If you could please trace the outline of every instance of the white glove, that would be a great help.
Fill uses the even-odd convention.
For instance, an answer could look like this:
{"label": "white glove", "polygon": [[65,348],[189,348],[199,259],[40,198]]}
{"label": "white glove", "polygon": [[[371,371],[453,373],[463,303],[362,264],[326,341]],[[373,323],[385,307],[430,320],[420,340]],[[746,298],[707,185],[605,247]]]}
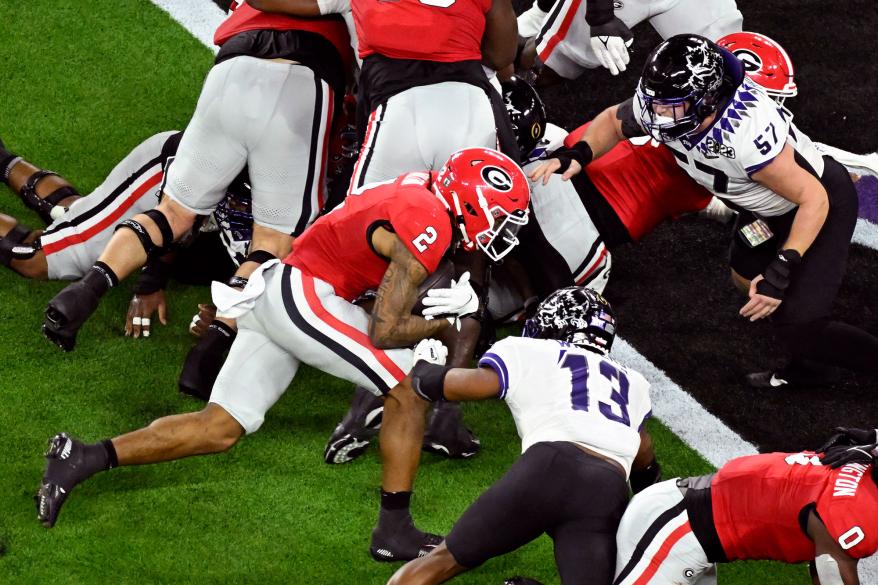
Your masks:
{"label": "white glove", "polygon": [[413,364],[423,360],[429,363],[442,366],[445,365],[448,352],[447,348],[441,341],[434,339],[423,339],[414,347]]}
{"label": "white glove", "polygon": [[590,31],[591,39],[591,46],[603,67],[609,70],[611,74],[615,76],[621,71],[625,71],[629,60],[628,48],[633,44],[633,35],[626,25],[617,17],[613,17],[613,19],[604,24],[591,27]]}
{"label": "white glove", "polygon": [[453,279],[450,288],[444,288],[432,289],[427,292],[427,296],[423,300],[423,304],[426,308],[422,311],[423,318],[430,320],[439,315],[449,315],[448,320],[460,330],[460,317],[475,313],[479,306],[479,298],[475,291],[469,283],[470,273],[466,271],[456,283]]}

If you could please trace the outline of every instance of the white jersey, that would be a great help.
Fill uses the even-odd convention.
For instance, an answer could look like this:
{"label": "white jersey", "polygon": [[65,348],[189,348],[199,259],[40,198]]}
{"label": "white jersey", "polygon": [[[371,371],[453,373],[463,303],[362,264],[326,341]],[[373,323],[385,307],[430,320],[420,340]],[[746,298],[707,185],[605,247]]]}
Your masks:
{"label": "white jersey", "polygon": [[[752,175],[771,163],[788,143],[821,177],[824,167],[823,159],[811,140],[794,126],[791,113],[779,105],[749,78],[745,78],[723,110],[719,111],[713,124],[698,135],[666,143],[674,153],[678,163],[693,179],[720,198],[738,207],[765,217],[779,216],[795,208],[796,204],[786,199],[752,179]],[[635,98],[635,111],[640,111],[641,105],[639,99]]]}
{"label": "white jersey", "polygon": [[622,464],[627,477],[640,445],[640,429],[651,413],[648,382],[638,372],[625,368],[610,358],[560,341],[517,337],[508,337],[495,344],[479,361],[479,367],[489,367],[497,372],[501,385],[501,394],[511,411],[521,440],[523,452],[535,443],[551,441],[567,441],[577,443]]}

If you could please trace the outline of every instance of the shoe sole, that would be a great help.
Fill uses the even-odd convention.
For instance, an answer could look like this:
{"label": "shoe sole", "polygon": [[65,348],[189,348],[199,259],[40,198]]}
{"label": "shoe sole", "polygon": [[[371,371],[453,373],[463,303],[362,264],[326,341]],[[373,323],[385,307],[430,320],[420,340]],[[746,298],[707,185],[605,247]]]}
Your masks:
{"label": "shoe sole", "polygon": [[329,444],[325,450],[324,461],[328,464],[343,464],[351,462],[362,455],[368,448],[370,441],[361,441],[349,434]]}
{"label": "shoe sole", "polygon": [[63,351],[66,352],[70,352],[75,348],[76,340],[76,336],[66,336],[61,334],[56,331],[49,324],[44,323],[42,327],[42,332],[43,336]]}

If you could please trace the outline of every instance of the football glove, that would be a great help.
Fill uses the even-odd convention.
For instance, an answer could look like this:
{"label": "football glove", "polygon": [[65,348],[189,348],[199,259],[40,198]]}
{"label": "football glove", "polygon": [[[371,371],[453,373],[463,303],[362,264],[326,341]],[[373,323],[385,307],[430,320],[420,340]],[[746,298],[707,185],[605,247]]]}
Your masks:
{"label": "football glove", "polygon": [[434,339],[423,339],[418,343],[414,349],[413,360],[413,365],[419,361],[425,361],[429,363],[442,366],[445,365],[448,352],[447,348],[441,341]]}
{"label": "football glove", "polygon": [[430,320],[440,316],[446,317],[450,323],[460,330],[460,318],[475,313],[479,307],[479,297],[469,281],[471,273],[465,272],[458,281],[452,280],[450,288],[439,288],[429,290],[423,301],[424,309],[421,313],[425,319]]}
{"label": "football glove", "polygon": [[825,452],[821,459],[821,464],[825,466],[829,466],[834,469],[849,464],[856,463],[865,465],[874,464],[878,455],[878,444],[874,443],[858,445],[849,446],[841,445],[832,447]]}
{"label": "football glove", "polygon": [[878,430],[874,429],[864,429],[840,427],[836,427],[833,434],[827,442],[817,449],[817,453],[824,453],[831,448],[839,445],[848,446],[867,444],[878,442]]}
{"label": "football glove", "polygon": [[614,76],[625,70],[630,59],[628,49],[633,43],[633,35],[629,28],[619,18],[614,16],[610,20],[603,24],[590,27],[591,46],[602,66],[610,71]]}
{"label": "football glove", "polygon": [[768,266],[763,274],[764,278],[757,283],[756,288],[757,293],[774,299],[783,300],[785,292],[791,281],[792,275],[795,269],[802,261],[801,255],[795,249],[787,249],[779,252],[774,259]]}

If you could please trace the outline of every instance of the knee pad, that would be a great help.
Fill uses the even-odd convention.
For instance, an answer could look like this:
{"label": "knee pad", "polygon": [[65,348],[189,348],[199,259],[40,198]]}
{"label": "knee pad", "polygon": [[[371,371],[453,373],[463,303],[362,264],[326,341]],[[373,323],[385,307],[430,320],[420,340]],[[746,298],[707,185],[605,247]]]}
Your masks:
{"label": "knee pad", "polygon": [[17,223],[5,236],[0,239],[0,264],[9,267],[12,260],[26,260],[32,257],[40,248],[38,241],[33,244],[21,244],[31,233],[31,231]]}
{"label": "knee pad", "polygon": [[37,212],[46,223],[50,223],[56,218],[52,216],[53,209],[57,206],[59,202],[68,197],[80,195],[72,186],[60,187],[44,198],[40,198],[37,194],[36,190],[39,183],[44,179],[50,176],[58,176],[57,173],[45,170],[40,170],[31,175],[24,184],[21,189],[21,196],[26,206],[31,209]]}
{"label": "knee pad", "polygon": [[153,241],[145,227],[139,222],[133,219],[128,219],[121,222],[117,225],[114,231],[121,229],[129,229],[136,234],[148,257],[165,254],[169,250],[173,240],[173,232],[167,219],[163,213],[157,209],[152,209],[145,212],[144,214],[154,221],[159,229],[162,239],[161,243],[157,244]]}

